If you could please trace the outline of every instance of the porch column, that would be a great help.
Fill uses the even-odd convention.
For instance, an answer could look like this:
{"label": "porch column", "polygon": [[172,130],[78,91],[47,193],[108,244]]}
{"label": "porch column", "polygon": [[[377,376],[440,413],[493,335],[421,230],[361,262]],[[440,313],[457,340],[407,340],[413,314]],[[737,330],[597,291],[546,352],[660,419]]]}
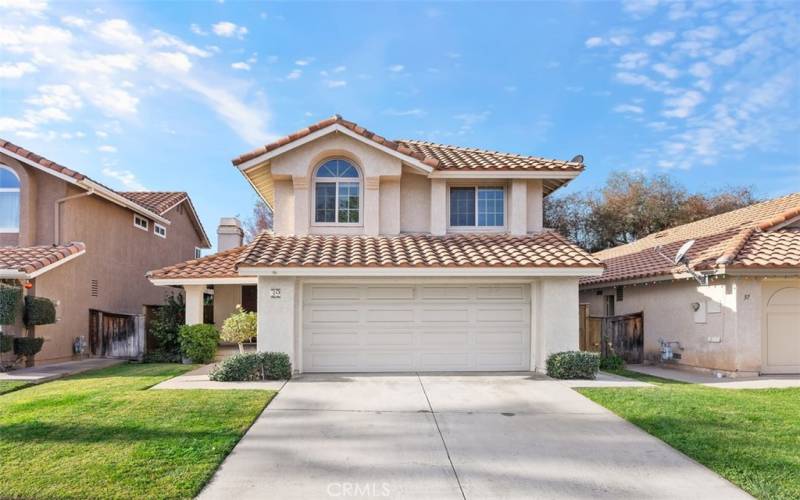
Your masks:
{"label": "porch column", "polygon": [[432,235],[445,235],[447,231],[447,202],[446,181],[443,179],[431,179],[430,210],[430,231]]}
{"label": "porch column", "polygon": [[185,299],[185,324],[190,325],[203,323],[203,298],[206,285],[184,285]]}
{"label": "porch column", "polygon": [[258,281],[258,312],[257,351],[282,352],[288,354],[294,370],[298,366],[295,357],[295,313],[296,279],[292,277],[259,276]]}
{"label": "porch column", "polygon": [[380,177],[366,177],[364,184],[365,191],[364,196],[364,204],[363,208],[364,220],[364,235],[379,235],[380,209]]}
{"label": "porch column", "polygon": [[308,234],[310,222],[309,213],[309,182],[306,177],[298,176],[292,177],[294,194],[294,233],[300,235]]}

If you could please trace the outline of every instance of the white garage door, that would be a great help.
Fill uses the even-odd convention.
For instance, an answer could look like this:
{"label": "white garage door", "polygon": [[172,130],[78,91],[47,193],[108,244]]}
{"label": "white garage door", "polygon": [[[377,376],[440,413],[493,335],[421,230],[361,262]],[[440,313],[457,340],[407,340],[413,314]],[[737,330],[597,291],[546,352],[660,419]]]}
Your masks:
{"label": "white garage door", "polygon": [[769,299],[766,309],[766,334],[764,338],[764,362],[761,370],[766,373],[800,373],[800,287],[786,287],[775,292]]}
{"label": "white garage door", "polygon": [[305,284],[303,291],[303,371],[310,372],[463,371],[505,371],[528,370],[530,366],[530,308],[529,285],[488,285],[482,284],[460,285],[319,285]]}

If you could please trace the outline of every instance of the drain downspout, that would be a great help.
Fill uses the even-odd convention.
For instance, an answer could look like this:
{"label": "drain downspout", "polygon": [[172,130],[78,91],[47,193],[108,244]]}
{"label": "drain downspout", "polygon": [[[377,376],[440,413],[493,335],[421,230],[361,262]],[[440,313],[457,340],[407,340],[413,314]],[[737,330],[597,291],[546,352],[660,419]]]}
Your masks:
{"label": "drain downspout", "polygon": [[60,207],[64,202],[75,199],[93,195],[94,194],[94,189],[87,190],[87,192],[69,196],[62,198],[56,200],[54,206],[54,245],[60,245]]}

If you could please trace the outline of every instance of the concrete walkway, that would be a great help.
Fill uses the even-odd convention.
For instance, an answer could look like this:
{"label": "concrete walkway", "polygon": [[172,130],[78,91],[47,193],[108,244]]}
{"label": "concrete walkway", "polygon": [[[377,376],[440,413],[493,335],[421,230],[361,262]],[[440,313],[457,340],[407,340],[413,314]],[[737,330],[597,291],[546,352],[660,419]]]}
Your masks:
{"label": "concrete walkway", "polygon": [[578,498],[649,499],[697,498],[731,500],[750,497],[721,477],[557,381],[527,373],[495,375],[436,374],[376,375],[304,375],[288,382],[229,455],[199,497],[203,499],[238,500],[269,498],[291,499],[357,497],[463,499],[525,498],[556,499]]}
{"label": "concrete walkway", "polygon": [[800,375],[766,375],[755,377],[718,378],[714,375],[677,368],[667,368],[656,366],[635,365],[625,367],[629,370],[666,379],[724,389],[759,389],[800,387]]}
{"label": "concrete walkway", "polygon": [[33,383],[41,383],[84,372],[86,371],[104,368],[118,364],[127,363],[128,360],[99,358],[92,358],[83,360],[51,364],[14,370],[9,372],[4,372],[0,373],[0,380],[17,381],[25,381]]}
{"label": "concrete walkway", "polygon": [[218,382],[209,380],[209,374],[215,365],[210,364],[160,383],[151,388],[155,390],[169,389],[174,390],[208,389],[213,390],[268,390],[277,391],[281,389],[286,382],[285,380],[271,381],[238,382]]}

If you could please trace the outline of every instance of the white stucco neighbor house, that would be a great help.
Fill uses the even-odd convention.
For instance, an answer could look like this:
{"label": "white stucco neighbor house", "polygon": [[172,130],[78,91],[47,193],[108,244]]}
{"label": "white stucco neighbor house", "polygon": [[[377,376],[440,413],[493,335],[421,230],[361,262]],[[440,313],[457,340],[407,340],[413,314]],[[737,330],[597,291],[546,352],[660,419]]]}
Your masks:
{"label": "white stucco neighbor house", "polygon": [[220,253],[151,272],[148,277],[157,285],[184,287],[187,296],[187,323],[202,323],[203,295],[213,287],[215,320],[219,324],[237,303],[249,302],[258,313],[258,350],[287,352],[298,372],[497,371],[542,370],[548,353],[578,348],[579,277],[599,276],[603,268],[597,259],[542,226],[542,199],[584,171],[583,160],[563,161],[415,141],[391,141],[337,115],[234,159],[233,163],[274,212],[274,230],[263,232],[247,245],[241,245],[241,232],[231,220],[223,226]]}
{"label": "white stucco neighbor house", "polygon": [[[662,344],[667,342],[675,357],[667,362],[681,366],[736,375],[800,373],[800,192],[788,195],[650,235],[632,243],[593,254],[607,266],[603,275],[586,277],[581,280],[581,303],[588,304],[590,316],[622,315],[643,312],[644,355],[652,361],[660,361]],[[669,259],[689,240],[695,240],[688,253],[688,266],[708,278],[708,284],[698,284],[682,265],[675,265]]]}

